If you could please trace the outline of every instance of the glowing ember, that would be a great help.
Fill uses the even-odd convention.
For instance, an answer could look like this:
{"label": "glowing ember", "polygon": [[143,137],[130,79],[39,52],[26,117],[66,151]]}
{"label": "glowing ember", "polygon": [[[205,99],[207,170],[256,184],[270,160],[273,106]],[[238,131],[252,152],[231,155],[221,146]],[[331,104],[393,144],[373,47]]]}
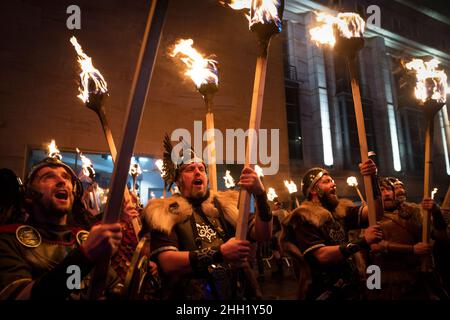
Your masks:
{"label": "glowing ember", "polygon": [[356,177],[352,176],[351,176],[347,178],[347,183],[350,187],[354,187],[358,186],[358,183]]}
{"label": "glowing ember", "polygon": [[229,170],[226,170],[226,175],[222,178],[225,180],[225,184],[226,188],[230,188],[235,187],[235,183],[234,179],[231,175]]}
{"label": "glowing ember", "polygon": [[327,44],[334,48],[335,42],[336,44],[335,31],[336,29],[338,31],[340,36],[344,38],[348,38],[363,37],[365,26],[365,22],[357,13],[345,13],[339,13],[337,17],[322,13],[316,13],[316,20],[320,23],[320,26],[313,28],[309,31],[312,39],[317,45],[322,44]]}
{"label": "glowing ember", "polygon": [[277,27],[280,33],[282,29],[282,23],[279,14],[278,9],[282,3],[278,0],[257,0],[253,1],[249,0],[231,0],[231,3],[228,4],[232,9],[237,10],[241,10],[246,9],[247,13],[246,16],[249,21],[249,25],[250,29],[255,24],[259,23],[263,24],[267,24],[274,23]]}
{"label": "glowing ember", "polygon": [[297,187],[295,183],[291,180],[290,181],[286,180],[284,180],[284,183],[285,185],[288,189],[290,194],[297,192]]}
{"label": "glowing ember", "polygon": [[257,173],[258,177],[264,177],[263,170],[260,166],[256,165],[255,166],[255,172]]}
{"label": "glowing ember", "polygon": [[99,94],[108,92],[107,88],[107,84],[101,73],[94,67],[92,63],[92,59],[84,53],[76,38],[73,35],[70,41],[76,50],[78,57],[78,61],[81,68],[80,79],[81,81],[79,89],[79,94],[77,97],[81,99],[85,103],[89,101],[89,94],[92,93]]}
{"label": "glowing ember", "polygon": [[434,188],[431,193],[431,198],[434,199],[436,192],[437,194],[438,188]]}
{"label": "glowing ember", "polygon": [[132,176],[136,176],[136,177],[140,175],[141,173],[142,175],[142,171],[140,165],[138,163],[134,163],[130,165],[129,175],[130,174]]}
{"label": "glowing ember", "polygon": [[447,76],[443,70],[437,70],[439,63],[438,59],[433,59],[430,61],[426,62],[421,59],[414,59],[405,65],[406,68],[415,72],[416,76],[416,81],[415,94],[416,98],[424,102],[428,100],[435,100],[439,103],[446,103],[447,85]]}
{"label": "glowing ember", "polygon": [[273,201],[277,196],[278,198],[278,196],[275,191],[275,189],[270,187],[268,190],[267,195],[267,197],[269,201]]}
{"label": "glowing ember", "polygon": [[176,44],[171,54],[172,57],[179,56],[180,60],[181,60],[186,64],[187,68],[185,75],[189,76],[194,82],[198,89],[203,84],[213,84],[218,85],[218,80],[217,61],[210,59],[206,58],[200,53],[192,47],[193,43],[193,39],[180,39]]}
{"label": "glowing ember", "polygon": [[76,150],[80,157],[82,161],[82,169],[83,175],[85,175],[87,177],[92,177],[95,175],[95,171],[93,167],[93,165],[90,159],[83,155],[79,149],[77,147]]}
{"label": "glowing ember", "polygon": [[160,172],[162,178],[165,174],[165,171],[163,169],[163,161],[162,159],[158,159],[155,163],[155,165],[158,169]]}
{"label": "glowing ember", "polygon": [[60,160],[62,159],[62,157],[59,150],[56,145],[55,140],[52,140],[50,144],[48,146],[48,157],[50,158],[54,158]]}

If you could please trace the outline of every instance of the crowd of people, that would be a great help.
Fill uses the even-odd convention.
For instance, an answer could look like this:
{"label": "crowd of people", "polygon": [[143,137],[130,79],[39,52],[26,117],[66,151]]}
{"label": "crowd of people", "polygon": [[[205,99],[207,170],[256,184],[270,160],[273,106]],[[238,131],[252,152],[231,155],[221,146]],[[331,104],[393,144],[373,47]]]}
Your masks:
{"label": "crowd of people", "polygon": [[[433,199],[427,197],[419,204],[408,202],[405,183],[393,177],[378,178],[376,164],[371,159],[359,165],[361,176],[371,176],[375,199],[376,224],[369,225],[369,212],[367,204],[355,205],[351,200],[338,198],[335,181],[327,170],[316,167],[307,171],[302,180],[303,201],[294,210],[284,210],[281,201],[269,201],[263,184],[255,171],[249,167],[243,168],[238,184],[240,189],[248,191],[254,197],[255,211],[243,225],[248,228],[247,239],[235,238],[239,212],[238,208],[239,190],[213,191],[208,188],[207,165],[191,151],[182,153],[178,162],[171,162],[171,148],[166,148],[164,160],[165,187],[176,185],[180,191],[167,198],[150,200],[143,208],[136,197],[125,197],[119,222],[111,224],[102,223],[103,211],[92,214],[82,182],[72,168],[57,158],[48,157],[33,166],[23,184],[9,169],[1,169],[0,240],[0,299],[176,299],[199,300],[248,300],[261,299],[262,295],[256,275],[251,243],[268,243],[276,266],[276,274],[282,277],[284,268],[282,258],[287,257],[292,261],[298,284],[298,299],[315,300],[391,300],[408,299],[445,300],[450,286],[450,245],[448,229],[448,210],[440,209]],[[372,290],[367,287],[367,268],[374,264],[381,270],[380,287]],[[423,211],[428,211],[432,216],[431,241],[422,242]],[[94,295],[96,268],[100,270],[105,261],[110,261],[99,295]],[[69,271],[75,266],[79,273],[80,283],[68,286]],[[133,222],[137,218],[143,227],[137,232]],[[149,243],[148,252],[143,252],[143,240]],[[140,283],[139,289],[133,291],[133,281]],[[146,277],[138,278],[144,268]]]}

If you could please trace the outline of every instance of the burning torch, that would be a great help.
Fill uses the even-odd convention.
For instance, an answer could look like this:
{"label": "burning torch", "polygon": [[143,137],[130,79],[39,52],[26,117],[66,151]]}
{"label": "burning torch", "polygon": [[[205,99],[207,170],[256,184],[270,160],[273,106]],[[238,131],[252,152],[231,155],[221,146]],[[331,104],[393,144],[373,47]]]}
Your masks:
{"label": "burning torch", "polygon": [[[289,192],[289,193],[291,196],[291,210],[292,210],[299,207],[300,205],[298,200],[296,196],[296,192],[298,191],[296,184],[291,180],[290,181],[286,180],[284,180],[284,183]],[[294,205],[295,203],[295,207]]]}
{"label": "burning torch", "polygon": [[[156,55],[163,27],[165,15],[170,1],[154,0],[150,4],[147,20],[136,65],[135,71],[131,87],[130,97],[128,102],[123,133],[122,143],[115,163],[110,184],[110,193],[103,218],[103,223],[115,223],[119,221],[120,214],[128,172],[141,118],[142,118],[145,100],[146,100],[151,77],[156,59]],[[105,286],[110,257],[109,257],[97,263],[92,279],[89,295],[91,299],[98,299],[102,293]]]}
{"label": "burning torch", "polygon": [[[359,139],[361,161],[364,162],[369,159],[366,134],[359,84],[357,78],[357,52],[364,47],[364,39],[363,35],[365,26],[365,22],[357,13],[339,13],[336,17],[323,13],[319,13],[316,18],[320,25],[310,30],[311,39],[318,44],[326,44],[335,49],[336,53],[340,54],[345,57],[351,80],[352,92]],[[369,225],[376,224],[376,214],[375,201],[372,183],[372,177],[368,176],[363,176],[364,184],[368,205],[369,215],[368,213]]]}
{"label": "burning torch", "polygon": [[82,162],[82,169],[78,177],[83,182],[87,183],[92,189],[88,192],[89,196],[89,208],[94,209],[96,214],[100,213],[101,209],[100,191],[97,184],[94,179],[95,179],[95,171],[91,160],[84,155],[82,153],[77,147],[76,150]]}
{"label": "burning torch", "polygon": [[358,195],[363,205],[367,205],[367,204],[360,191],[358,187],[358,182],[356,178],[357,177],[351,176],[347,178],[347,183],[350,187],[354,187],[357,192]]}
{"label": "burning torch", "polygon": [[129,175],[130,174],[132,178],[132,182],[131,191],[136,197],[137,195],[137,187],[136,189],[137,183],[137,177],[142,174],[142,171],[140,166],[139,163],[135,162],[130,165]]}
{"label": "burning torch", "polygon": [[198,91],[202,96],[204,100],[206,108],[206,122],[207,134],[208,160],[209,178],[211,189],[217,193],[217,181],[216,160],[215,139],[214,132],[215,128],[214,123],[213,102],[213,98],[218,89],[218,78],[217,61],[205,57],[191,46],[193,45],[193,39],[180,39],[176,44],[171,54],[172,57],[178,56],[186,65],[188,70],[186,71],[185,75],[189,76],[194,82]]}
{"label": "burning torch", "polygon": [[[261,120],[267,63],[268,49],[271,38],[282,31],[282,15],[284,8],[284,0],[232,0],[229,6],[236,10],[246,9],[250,11],[247,17],[249,21],[249,29],[257,34],[258,53],[256,63],[255,75],[249,124],[249,133],[246,150],[245,167],[253,167],[252,163],[256,162],[257,152],[257,137],[256,135],[259,130]],[[250,209],[250,194],[245,190],[241,189],[239,201],[239,212],[238,221],[236,229],[236,238],[245,241],[248,227],[248,220]]]}
{"label": "burning torch", "polygon": [[225,182],[225,185],[227,189],[234,189],[235,185],[235,183],[234,179],[231,175],[229,170],[226,170],[226,174],[223,178]]}
{"label": "burning torch", "polygon": [[49,143],[47,147],[48,149],[48,155],[46,155],[50,158],[53,158],[59,160],[63,159],[62,158],[61,153],[60,155],[60,150],[58,149],[56,145],[55,140],[52,140],[50,144]]}
{"label": "burning torch", "polygon": [[[404,64],[405,68],[415,74],[416,78],[415,95],[419,105],[423,108],[426,116],[427,124],[425,140],[424,186],[424,199],[430,196],[430,187],[432,175],[432,140],[434,132],[434,120],[435,114],[446,104],[447,84],[447,76],[443,70],[438,70],[439,61],[433,58],[429,61],[425,61],[421,59],[412,59],[412,61]],[[423,212],[423,217],[422,242],[429,242],[430,228],[430,212],[427,210]],[[427,269],[426,261],[422,266],[423,270]]]}
{"label": "burning torch", "polygon": [[273,200],[279,196],[276,193],[274,188],[270,187],[268,189],[267,196],[269,201],[275,201]]}

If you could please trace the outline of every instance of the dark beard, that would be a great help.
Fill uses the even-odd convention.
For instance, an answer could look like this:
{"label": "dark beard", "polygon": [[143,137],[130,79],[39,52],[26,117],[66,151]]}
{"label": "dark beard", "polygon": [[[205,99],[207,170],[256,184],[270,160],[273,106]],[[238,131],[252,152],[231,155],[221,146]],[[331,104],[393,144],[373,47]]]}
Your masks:
{"label": "dark beard", "polygon": [[319,192],[319,199],[323,207],[324,207],[331,212],[332,212],[335,210],[339,203],[339,201],[336,196],[336,198],[332,198],[329,192]]}
{"label": "dark beard", "polygon": [[398,200],[394,199],[390,200],[392,201],[392,206],[390,207],[385,206],[384,201],[383,202],[384,210],[389,212],[393,212],[394,211],[399,207],[400,203]]}
{"label": "dark beard", "polygon": [[208,188],[207,190],[203,196],[195,197],[193,197],[187,198],[188,202],[192,204],[194,207],[198,207],[201,206],[202,203],[209,198],[210,194],[210,190]]}

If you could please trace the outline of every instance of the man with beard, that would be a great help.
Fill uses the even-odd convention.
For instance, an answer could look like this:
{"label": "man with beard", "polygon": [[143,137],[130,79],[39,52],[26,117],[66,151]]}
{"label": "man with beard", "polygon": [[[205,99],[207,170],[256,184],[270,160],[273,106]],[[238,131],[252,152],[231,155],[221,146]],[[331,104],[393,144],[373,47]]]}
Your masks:
{"label": "man with beard", "polygon": [[[191,152],[174,165],[170,157],[170,141],[166,135],[164,162],[165,180],[168,188],[175,182],[181,194],[165,199],[153,199],[145,209],[146,226],[151,230],[152,256],[160,268],[165,299],[184,299],[195,300],[218,299],[242,299],[256,297],[256,283],[247,261],[250,254],[250,242],[246,240],[238,240],[234,238],[236,223],[238,215],[237,201],[238,193],[234,190],[214,193],[209,190],[205,163]],[[263,185],[254,170],[246,166],[242,172],[238,185],[255,196],[257,211],[249,225],[249,239],[263,241],[270,239],[272,217]]]}
{"label": "man with beard", "polygon": [[[90,232],[68,224],[68,215],[76,215],[82,191],[81,184],[71,168],[57,158],[46,158],[33,167],[25,183],[25,205],[30,217],[26,224],[2,225],[0,232],[0,299],[65,299],[70,298],[79,299],[86,290],[82,290],[85,284],[84,279],[103,257],[116,251],[122,237],[120,224],[105,224],[94,226]],[[68,285],[69,277],[74,270],[68,272],[70,266],[78,266],[81,280],[80,287],[74,282],[74,287]],[[111,275],[108,285],[110,292],[116,289],[115,277]]]}
{"label": "man with beard", "polygon": [[[361,280],[353,258],[354,254],[364,249],[369,249],[371,244],[381,241],[382,235],[378,225],[372,226],[366,229],[364,236],[350,241],[348,239],[348,230],[366,228],[368,224],[368,208],[364,206],[353,208],[351,200],[339,200],[336,193],[336,185],[328,171],[322,168],[311,168],[304,176],[302,182],[302,190],[306,199],[299,208],[292,212],[287,223],[286,241],[295,244],[300,250],[307,264],[303,264],[306,269],[299,271],[302,279],[299,283],[303,292],[299,292],[299,297],[309,300],[321,300],[330,299],[337,300],[358,299],[362,298]],[[371,159],[359,166],[362,175],[375,176],[377,168]],[[376,201],[377,215],[381,218],[382,213],[381,200]],[[311,274],[311,279],[304,279],[303,274]],[[373,190],[378,191],[376,183]]]}
{"label": "man with beard", "polygon": [[[434,299],[446,297],[446,293],[442,289],[438,279],[423,278],[426,274],[420,274],[422,261],[426,256],[431,254],[431,244],[422,241],[422,223],[423,219],[420,207],[415,204],[411,204],[403,200],[401,202],[396,199],[398,193],[391,178],[384,178],[379,181],[385,212],[380,222],[383,232],[384,238],[380,243],[372,245],[373,264],[379,265],[382,271],[381,284],[381,290],[374,290],[369,296],[374,299],[396,300],[403,299]],[[430,211],[433,218],[433,236],[440,238],[445,234],[446,225],[439,208],[431,198],[425,198],[421,205],[422,209]],[[403,197],[405,193],[400,192],[399,196]]]}

